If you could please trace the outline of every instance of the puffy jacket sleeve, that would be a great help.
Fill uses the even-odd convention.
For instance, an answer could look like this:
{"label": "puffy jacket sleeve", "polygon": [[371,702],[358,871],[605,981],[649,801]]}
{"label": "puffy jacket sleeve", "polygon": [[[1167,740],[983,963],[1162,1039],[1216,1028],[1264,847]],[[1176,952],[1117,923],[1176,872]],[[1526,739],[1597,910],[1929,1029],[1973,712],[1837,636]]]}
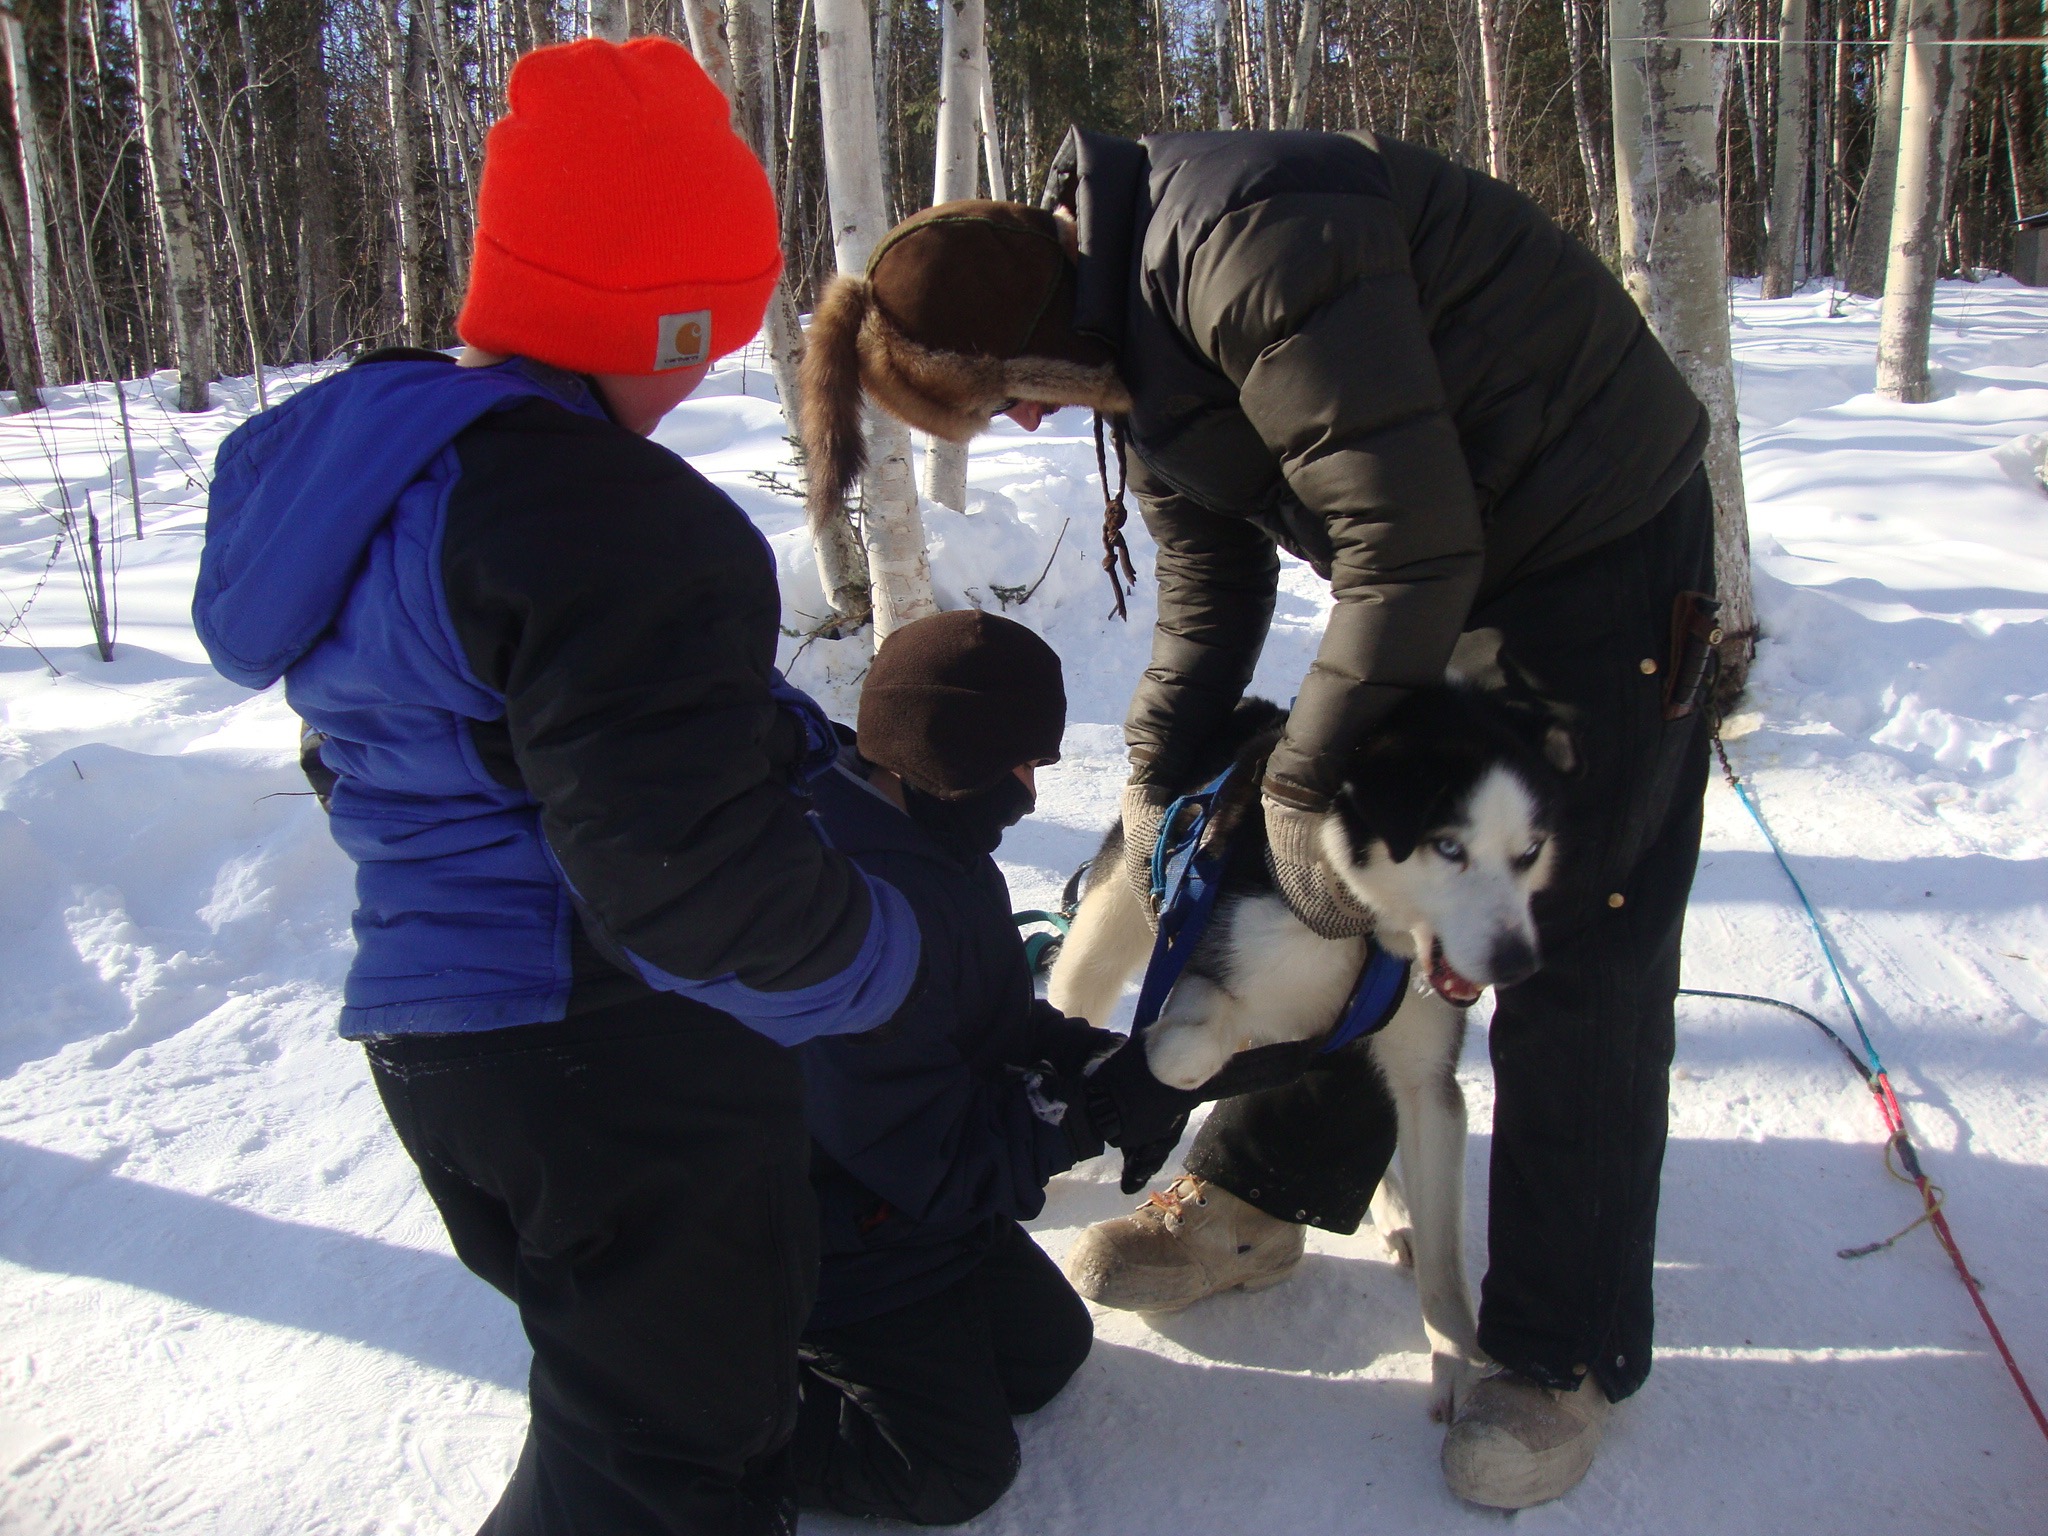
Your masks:
{"label": "puffy jacket sleeve", "polygon": [[465,472],[452,497],[441,563],[450,623],[477,678],[501,697],[517,777],[540,803],[544,838],[598,941],[655,985],[716,1007],[783,1044],[876,1026],[897,1010],[916,977],[920,937],[906,901],[885,883],[867,876],[824,842],[797,775],[811,724],[775,697],[783,682],[772,667],[779,603],[768,549],[735,506],[674,457],[611,432],[610,439],[558,435],[543,454],[494,458],[489,443],[465,446]]}
{"label": "puffy jacket sleeve", "polygon": [[1185,317],[1193,342],[1239,386],[1241,408],[1279,462],[1290,492],[1327,523],[1333,548],[1331,579],[1336,607],[1268,773],[1267,788],[1280,799],[1308,807],[1322,803],[1340,780],[1342,756],[1408,689],[1440,680],[1478,588],[1484,549],[1477,497],[1447,403],[1411,269],[1408,243],[1391,203],[1371,194],[1275,196],[1225,216],[1189,257]]}
{"label": "puffy jacket sleeve", "polygon": [[1134,459],[1130,483],[1156,547],[1159,607],[1150,663],[1131,703],[1124,730],[1137,777],[1175,784],[1184,774],[1186,757],[1225,723],[1253,676],[1274,611],[1279,571],[1278,549],[1264,533],[1245,519],[1220,515],[1171,490]]}

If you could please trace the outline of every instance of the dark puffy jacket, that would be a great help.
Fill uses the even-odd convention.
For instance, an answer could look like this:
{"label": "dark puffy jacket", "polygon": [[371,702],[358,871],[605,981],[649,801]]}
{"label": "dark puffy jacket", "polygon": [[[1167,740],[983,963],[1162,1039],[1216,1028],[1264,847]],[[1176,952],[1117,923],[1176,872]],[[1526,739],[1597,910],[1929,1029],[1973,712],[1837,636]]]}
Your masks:
{"label": "dark puffy jacket", "polygon": [[194,607],[195,624],[217,668],[252,688],[284,678],[291,705],[325,740],[334,837],[357,863],[356,955],[346,986],[341,1032],[350,1037],[485,1029],[549,1020],[653,986],[721,1011],[785,1044],[880,1023],[903,999],[917,970],[918,933],[904,900],[821,842],[802,790],[805,768],[826,766],[837,746],[822,712],[773,669],[779,606],[772,555],[740,510],[676,457],[613,424],[580,380],[521,360],[477,370],[416,353],[375,355],[244,424],[219,452]]}
{"label": "dark puffy jacket", "polygon": [[821,1208],[823,1261],[812,1325],[828,1328],[861,1321],[938,1293],[977,1263],[1002,1220],[1028,1220],[1040,1212],[1048,1179],[1101,1148],[1085,1117],[1067,1110],[1069,1086],[1092,1056],[1123,1043],[1121,1037],[1069,1020],[1036,997],[1004,880],[991,857],[952,853],[865,782],[849,763],[814,784],[816,804],[832,842],[864,869],[906,895],[924,935],[924,975],[909,1001],[886,1027],[865,1035],[814,1041],[798,1052],[806,1082],[806,1113],[815,1144],[813,1180]]}
{"label": "dark puffy jacket", "polygon": [[1112,345],[1136,406],[1127,421],[1134,487],[1158,544],[1160,615],[1151,664],[1132,704],[1126,732],[1141,776],[1181,777],[1187,754],[1225,719],[1249,680],[1273,610],[1278,543],[1330,580],[1338,603],[1266,780],[1280,798],[1313,807],[1334,788],[1344,752],[1409,688],[1439,680],[1474,602],[1623,535],[1650,519],[1690,474],[1705,448],[1707,418],[1617,280],[1527,199],[1503,184],[1423,150],[1366,134],[1194,133],[1130,141],[1076,131],[1055,167],[1047,200],[1073,208],[1081,237],[1076,326]]}

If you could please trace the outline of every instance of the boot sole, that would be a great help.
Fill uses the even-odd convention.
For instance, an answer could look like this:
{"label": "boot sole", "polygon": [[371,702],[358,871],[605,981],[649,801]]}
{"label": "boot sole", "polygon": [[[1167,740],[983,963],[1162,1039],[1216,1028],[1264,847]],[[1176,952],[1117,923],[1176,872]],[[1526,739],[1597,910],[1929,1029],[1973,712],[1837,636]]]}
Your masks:
{"label": "boot sole", "polygon": [[1156,1305],[1123,1308],[1143,1315],[1162,1316],[1178,1313],[1200,1302],[1220,1295],[1238,1292],[1249,1294],[1260,1292],[1276,1286],[1291,1278],[1300,1267],[1300,1259],[1285,1268],[1268,1274],[1257,1276],[1232,1284],[1221,1286],[1185,1300]]}
{"label": "boot sole", "polygon": [[1594,1430],[1591,1443],[1565,1457],[1551,1457],[1539,1452],[1522,1457],[1500,1456],[1509,1466],[1496,1469],[1490,1477],[1469,1463],[1476,1458],[1456,1454],[1448,1434],[1440,1461],[1447,1488],[1459,1499],[1479,1507],[1510,1511],[1533,1507],[1560,1499],[1577,1487],[1589,1471],[1599,1446],[1600,1434]]}

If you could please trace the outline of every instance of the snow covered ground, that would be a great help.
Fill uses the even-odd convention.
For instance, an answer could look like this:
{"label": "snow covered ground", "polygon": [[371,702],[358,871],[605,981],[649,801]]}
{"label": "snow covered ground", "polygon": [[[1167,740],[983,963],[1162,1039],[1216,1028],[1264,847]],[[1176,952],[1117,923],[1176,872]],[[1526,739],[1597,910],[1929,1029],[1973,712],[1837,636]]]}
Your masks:
{"label": "snow covered ground", "polygon": [[[294,721],[278,695],[251,696],[210,672],[186,620],[212,448],[254,406],[246,380],[224,386],[211,416],[169,415],[167,377],[131,387],[147,537],[117,542],[120,633],[113,663],[92,653],[77,576],[44,508],[66,493],[126,527],[107,499],[120,438],[110,391],[65,391],[48,415],[0,421],[0,1528],[35,1533],[458,1533],[474,1529],[510,1468],[522,1429],[526,1350],[512,1308],[459,1267],[333,1016],[348,957],[349,876],[293,766]],[[2036,1385],[2048,1387],[2048,506],[2048,295],[1998,282],[1943,287],[1933,344],[1944,398],[1906,409],[1871,396],[1875,307],[1823,294],[1736,303],[1746,454],[1765,645],[1730,744],[1833,930],[1974,1270]],[[1917,1202],[1884,1172],[1868,1097],[1806,1024],[1742,1005],[1684,1002],[1660,1245],[1660,1358],[1580,1490],[1514,1521],[1532,1532],[2048,1532],[2048,1457],[1946,1261],[1926,1232],[1855,1263],[1834,1254],[1905,1225]],[[1103,1314],[1095,1352],[1065,1396],[1024,1426],[1024,1474],[976,1531],[1179,1536],[1288,1530],[1493,1530],[1503,1518],[1457,1505],[1441,1488],[1414,1288],[1368,1230],[1349,1240],[1318,1234],[1296,1281],[1154,1323]],[[1053,639],[1067,661],[1072,710],[1065,757],[1003,852],[1018,906],[1048,905],[1110,816],[1122,769],[1117,724],[1145,653],[1149,603],[1112,622],[1095,544],[1100,505],[1085,415],[1066,413],[1033,438],[1006,427],[974,453],[972,511],[927,514],[942,601],[1000,604]],[[1689,985],[1774,993],[1836,1017],[1818,953],[1758,835],[1717,783],[1685,956]],[[660,433],[736,496],[778,548],[792,631],[822,611],[769,383],[757,360],[726,366]],[[1258,686],[1286,698],[1309,660],[1328,597],[1293,567]],[[1057,1256],[1085,1224],[1127,1208],[1106,1162],[1057,1180],[1037,1236]],[[1480,1019],[1462,1069],[1472,1109],[1470,1249],[1482,1263],[1490,1080]],[[859,644],[792,640],[793,675],[846,713],[865,660]]]}

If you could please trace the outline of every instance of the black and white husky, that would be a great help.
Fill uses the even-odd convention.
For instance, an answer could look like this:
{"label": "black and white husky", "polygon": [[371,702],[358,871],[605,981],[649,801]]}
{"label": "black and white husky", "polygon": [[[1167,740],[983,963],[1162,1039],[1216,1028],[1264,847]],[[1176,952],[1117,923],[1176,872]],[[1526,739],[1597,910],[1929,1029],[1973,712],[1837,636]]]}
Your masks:
{"label": "black and white husky", "polygon": [[[1557,771],[1569,750],[1560,731],[1524,730],[1520,715],[1475,690],[1449,684],[1410,694],[1354,755],[1320,833],[1326,859],[1373,919],[1378,943],[1412,963],[1412,986],[1393,1017],[1366,1045],[1397,1107],[1401,1184],[1390,1173],[1372,1202],[1372,1220],[1396,1256],[1414,1267],[1433,1358],[1432,1416],[1445,1417],[1483,1362],[1461,1251],[1466,1107],[1455,1075],[1469,1006],[1487,985],[1508,985],[1530,976],[1541,959],[1531,903],[1553,872]],[[1211,1079],[1239,1050],[1324,1037],[1340,1019],[1367,955],[1366,939],[1321,939],[1291,915],[1267,873],[1260,781],[1287,714],[1266,700],[1245,701],[1179,790],[1198,787],[1235,762],[1206,836],[1226,852],[1216,911],[1145,1041],[1148,1065],[1166,1083],[1192,1088]],[[1050,978],[1048,999],[1065,1014],[1101,1025],[1152,949],[1153,936],[1142,901],[1123,874],[1123,830],[1118,823],[1088,869],[1084,896]]]}

